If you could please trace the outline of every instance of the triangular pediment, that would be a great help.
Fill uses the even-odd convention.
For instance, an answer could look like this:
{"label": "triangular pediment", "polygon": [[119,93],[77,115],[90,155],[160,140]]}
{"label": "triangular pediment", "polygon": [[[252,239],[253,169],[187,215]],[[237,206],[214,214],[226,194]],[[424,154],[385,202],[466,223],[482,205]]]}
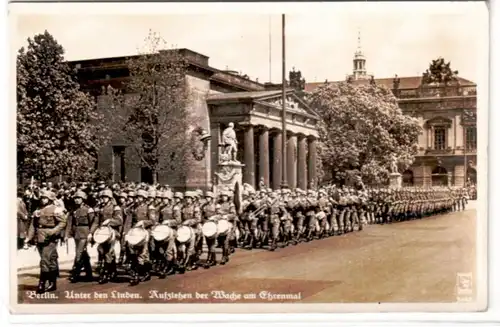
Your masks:
{"label": "triangular pediment", "polygon": [[[288,90],[286,93],[286,98],[285,102],[286,106],[286,110],[293,113],[301,113],[313,116],[318,117],[318,114],[311,108],[292,90]],[[257,103],[262,105],[269,106],[273,107],[277,109],[282,109],[282,96],[281,91],[277,93],[273,94],[254,99],[254,103]]]}

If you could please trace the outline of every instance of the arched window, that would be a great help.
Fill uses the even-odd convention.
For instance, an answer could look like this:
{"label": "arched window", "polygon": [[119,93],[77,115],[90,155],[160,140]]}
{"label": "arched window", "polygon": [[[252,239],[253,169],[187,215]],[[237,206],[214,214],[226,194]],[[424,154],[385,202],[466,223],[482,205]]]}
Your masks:
{"label": "arched window", "polygon": [[411,170],[407,170],[403,173],[402,178],[402,180],[403,186],[413,186],[414,184],[414,178],[413,173]]}
{"label": "arched window", "polygon": [[432,172],[432,186],[444,186],[448,185],[448,176],[447,171],[444,167],[438,166]]}

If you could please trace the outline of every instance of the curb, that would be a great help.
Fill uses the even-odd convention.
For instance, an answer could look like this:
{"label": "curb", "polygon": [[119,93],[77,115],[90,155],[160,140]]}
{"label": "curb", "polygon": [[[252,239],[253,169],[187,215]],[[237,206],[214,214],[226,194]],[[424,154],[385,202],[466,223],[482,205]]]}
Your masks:
{"label": "curb", "polygon": [[[17,272],[23,272],[39,268],[39,264],[36,265],[23,267],[17,269]],[[73,263],[74,261],[74,259],[65,259],[67,260],[59,261],[59,266],[66,264]],[[96,258],[94,257],[92,257],[90,258],[91,262]]]}

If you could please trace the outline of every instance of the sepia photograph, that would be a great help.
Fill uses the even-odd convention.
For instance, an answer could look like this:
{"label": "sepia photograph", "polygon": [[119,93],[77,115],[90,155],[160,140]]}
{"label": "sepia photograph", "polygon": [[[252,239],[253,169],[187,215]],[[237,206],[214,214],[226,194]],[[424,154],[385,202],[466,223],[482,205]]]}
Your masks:
{"label": "sepia photograph", "polygon": [[[79,304],[93,305],[100,312],[127,314],[154,308],[162,312],[211,311],[207,305],[222,304],[217,312],[244,312],[417,311],[477,311],[486,309],[487,168],[486,164],[488,105],[488,12],[485,3],[414,3],[333,3],[302,10],[282,4],[274,7],[197,11],[180,6],[153,10],[111,3],[99,10],[92,4],[39,5],[11,4],[11,54],[16,61],[12,73],[16,152],[17,219],[11,222],[11,305],[17,313],[51,312],[84,313]],[[173,304],[183,304],[185,309],[173,309]],[[319,306],[297,307],[288,305],[314,304]]]}

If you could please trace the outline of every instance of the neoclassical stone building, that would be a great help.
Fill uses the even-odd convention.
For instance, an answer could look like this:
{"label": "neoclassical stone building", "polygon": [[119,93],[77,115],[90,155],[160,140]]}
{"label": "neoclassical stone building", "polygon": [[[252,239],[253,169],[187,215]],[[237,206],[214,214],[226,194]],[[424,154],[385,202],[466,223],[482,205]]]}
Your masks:
{"label": "neoclassical stone building", "polygon": [[[243,182],[256,187],[262,179],[266,185],[276,189],[280,187],[282,175],[282,140],[283,134],[281,120],[282,114],[281,91],[249,79],[233,71],[223,71],[210,66],[208,57],[187,49],[181,51],[189,63],[186,79],[194,97],[189,107],[196,119],[198,126],[211,133],[211,138],[206,147],[205,157],[194,160],[184,181],[173,181],[171,177],[159,172],[158,182],[170,185],[178,189],[211,188],[214,180],[219,158],[219,148],[221,144],[221,134],[230,122],[234,122],[238,143],[238,159],[243,165]],[[286,162],[288,183],[291,188],[299,187],[305,189],[312,184],[317,183],[316,172],[316,140],[318,136],[316,128],[318,117],[296,94],[291,88],[286,93],[286,117],[287,123],[286,138],[287,153]],[[100,101],[102,86],[110,85],[116,88],[121,88],[130,76],[126,63],[127,57],[116,57],[70,62],[77,69],[79,81],[83,89],[89,92]],[[127,144],[115,141],[102,149],[99,155],[97,166],[99,170],[110,174],[113,181],[138,181],[151,182],[151,172],[146,168],[132,165],[134,153]]]}
{"label": "neoclassical stone building", "polygon": [[[476,117],[477,107],[476,84],[459,76],[457,81],[448,85],[429,85],[424,83],[422,76],[383,78],[375,78],[366,72],[366,59],[358,45],[353,61],[353,73],[347,76],[347,80],[354,84],[366,84],[373,83],[388,87],[398,99],[399,106],[405,114],[411,115],[417,118],[424,131],[418,138],[419,150],[414,163],[407,171],[403,172],[403,184],[408,185],[422,186],[441,185],[451,185],[464,186],[464,180],[476,184],[477,144],[477,136]],[[310,92],[323,83],[305,83],[305,91]]]}

